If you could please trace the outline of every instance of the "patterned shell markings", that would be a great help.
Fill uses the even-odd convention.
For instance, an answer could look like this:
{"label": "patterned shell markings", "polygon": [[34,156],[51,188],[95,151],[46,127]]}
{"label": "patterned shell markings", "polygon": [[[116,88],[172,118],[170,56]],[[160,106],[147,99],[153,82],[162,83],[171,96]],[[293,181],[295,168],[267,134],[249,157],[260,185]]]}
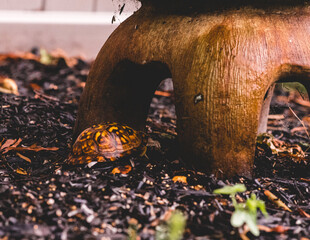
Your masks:
{"label": "patterned shell markings", "polygon": [[69,157],[68,162],[70,164],[84,164],[93,161],[103,162],[108,161],[114,161],[120,158],[131,156],[144,155],[146,151],[147,136],[143,132],[137,131],[128,126],[116,123],[108,123],[104,124],[93,125],[92,127],[88,128],[81,133],[73,145],[72,152]]}

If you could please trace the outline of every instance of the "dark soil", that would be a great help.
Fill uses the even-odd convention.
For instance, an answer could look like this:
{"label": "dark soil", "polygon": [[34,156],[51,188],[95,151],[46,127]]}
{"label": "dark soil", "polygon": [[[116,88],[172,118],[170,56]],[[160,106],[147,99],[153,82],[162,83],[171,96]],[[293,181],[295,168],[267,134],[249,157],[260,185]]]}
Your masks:
{"label": "dark soil", "polygon": [[[310,122],[309,106],[298,91],[289,93],[278,88],[271,107],[272,116],[269,122],[269,130],[276,138],[273,143],[278,155],[266,143],[258,143],[255,162],[255,178],[251,180],[241,176],[230,180],[220,180],[215,177],[187,170],[181,160],[176,139],[176,120],[173,102],[173,90],[169,81],[163,82],[156,93],[152,102],[146,128],[150,139],[147,154],[148,158],[144,157],[72,168],[63,165],[70,150],[72,131],[77,111],[78,100],[85,84],[90,64],[78,58],[74,64],[63,58],[59,58],[49,65],[41,64],[36,56],[28,57],[2,56],[0,63],[0,74],[15,80],[19,88],[20,96],[0,93],[0,147],[9,139],[22,140],[17,149],[6,152],[2,149],[0,164],[0,239],[127,239],[129,224],[135,222],[140,239],[154,239],[156,227],[169,217],[170,212],[178,208],[188,218],[184,239],[222,239],[255,238],[249,232],[244,236],[239,234],[245,229],[235,229],[230,224],[230,216],[234,209],[228,197],[212,194],[213,190],[228,184],[244,183],[249,191],[238,195],[238,201],[245,200],[253,192],[260,199],[265,201],[269,217],[265,218],[259,213],[258,223],[261,230],[259,239],[307,239],[310,235],[310,200],[309,139],[301,122],[296,118],[295,113],[304,123],[307,129]],[[263,190],[269,190],[284,202],[293,212],[282,210],[266,197]],[[125,174],[111,174],[113,168],[131,164],[132,170]],[[187,176],[187,183],[175,182],[171,179],[176,176]]]}

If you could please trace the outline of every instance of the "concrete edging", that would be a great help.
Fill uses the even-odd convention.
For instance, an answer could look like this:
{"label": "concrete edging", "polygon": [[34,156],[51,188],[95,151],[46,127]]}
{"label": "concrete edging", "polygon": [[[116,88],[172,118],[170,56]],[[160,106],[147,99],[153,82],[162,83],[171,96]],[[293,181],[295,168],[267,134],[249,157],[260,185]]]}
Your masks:
{"label": "concrete edging", "polygon": [[20,51],[28,51],[33,47],[43,47],[50,51],[59,48],[61,48],[71,56],[82,55],[89,59],[95,58],[101,47],[106,40],[116,27],[125,19],[133,13],[131,12],[126,12],[119,16],[113,24],[111,23],[113,15],[116,14],[112,11],[107,12],[67,11],[14,11],[0,10],[0,53]]}

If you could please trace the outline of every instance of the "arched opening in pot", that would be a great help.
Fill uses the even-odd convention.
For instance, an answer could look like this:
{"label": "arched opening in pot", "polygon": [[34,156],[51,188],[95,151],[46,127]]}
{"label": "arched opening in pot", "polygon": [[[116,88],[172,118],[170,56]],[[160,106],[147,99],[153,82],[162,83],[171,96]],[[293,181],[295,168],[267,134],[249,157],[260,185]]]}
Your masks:
{"label": "arched opening in pot", "polygon": [[115,66],[112,73],[108,79],[104,82],[105,86],[103,94],[101,92],[103,108],[102,108],[104,113],[101,120],[120,122],[141,130],[145,127],[145,122],[153,95],[157,87],[163,79],[171,77],[170,71],[166,64],[154,61],[143,64],[138,64],[128,60],[123,60]]}
{"label": "arched opening in pot", "polygon": [[297,135],[301,137],[306,138],[309,130],[310,122],[310,109],[309,94],[306,88],[302,83],[298,82],[280,82],[275,84],[274,93],[270,104],[270,108],[268,118],[267,127],[267,131],[275,135],[280,135],[284,133],[293,135]]}
{"label": "arched opening in pot", "polygon": [[174,93],[173,82],[171,78],[167,78],[162,80],[158,86],[151,101],[147,120],[149,124],[155,128],[160,127],[166,129],[169,133],[175,134],[176,120],[176,113],[174,101]]}
{"label": "arched opening in pot", "polygon": [[[288,133],[294,133],[296,130],[291,129],[302,126],[299,130],[303,130],[301,134],[307,137],[308,134],[307,129],[307,124],[303,123],[302,119],[310,113],[309,90],[310,92],[310,77],[309,70],[298,66],[283,66],[274,83],[272,83],[266,92],[264,98],[261,110],[258,131],[259,134],[269,131],[271,133],[275,130],[280,129]],[[278,127],[272,127],[271,124],[274,119]]]}
{"label": "arched opening in pot", "polygon": [[[88,80],[88,85],[84,91],[84,95],[80,102],[78,117],[75,126],[73,140],[85,129],[93,124],[97,124],[103,122],[116,122],[127,125],[138,130],[144,130],[147,117],[148,111],[152,98],[157,87],[163,79],[171,77],[170,71],[167,65],[161,62],[154,61],[143,64],[136,63],[127,59],[120,62],[113,66],[99,66],[93,69]],[[104,69],[100,72],[95,72],[99,69]]]}
{"label": "arched opening in pot", "polygon": [[[266,93],[264,99],[263,106],[260,117],[260,129],[256,144],[255,171],[258,176],[270,176],[270,175],[282,177],[284,176],[301,177],[308,175],[308,161],[310,154],[310,104],[309,100],[310,78],[307,71],[301,71],[282,74],[270,87]],[[268,114],[263,119],[262,117],[268,110]],[[266,124],[264,132],[262,124]]]}

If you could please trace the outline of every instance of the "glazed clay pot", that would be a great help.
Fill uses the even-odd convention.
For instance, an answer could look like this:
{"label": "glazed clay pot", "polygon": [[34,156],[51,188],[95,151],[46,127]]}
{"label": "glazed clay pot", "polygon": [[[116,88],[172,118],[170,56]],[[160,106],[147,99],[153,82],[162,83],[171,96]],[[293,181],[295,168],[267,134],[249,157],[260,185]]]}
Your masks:
{"label": "glazed clay pot", "polygon": [[144,0],[141,8],[115,30],[100,51],[91,69],[80,103],[74,134],[74,138],[83,130],[93,124],[108,121],[123,123],[138,129],[144,129],[148,109],[155,90],[163,79],[171,77],[174,85],[178,135],[183,159],[197,170],[214,173],[219,176],[228,177],[237,175],[252,176],[256,137],[259,132],[266,131],[267,116],[274,83],[280,81],[302,82],[308,90],[310,86],[310,11],[306,1],[258,1],[254,4],[250,1],[187,1],[183,0],[173,1],[150,1]]}

